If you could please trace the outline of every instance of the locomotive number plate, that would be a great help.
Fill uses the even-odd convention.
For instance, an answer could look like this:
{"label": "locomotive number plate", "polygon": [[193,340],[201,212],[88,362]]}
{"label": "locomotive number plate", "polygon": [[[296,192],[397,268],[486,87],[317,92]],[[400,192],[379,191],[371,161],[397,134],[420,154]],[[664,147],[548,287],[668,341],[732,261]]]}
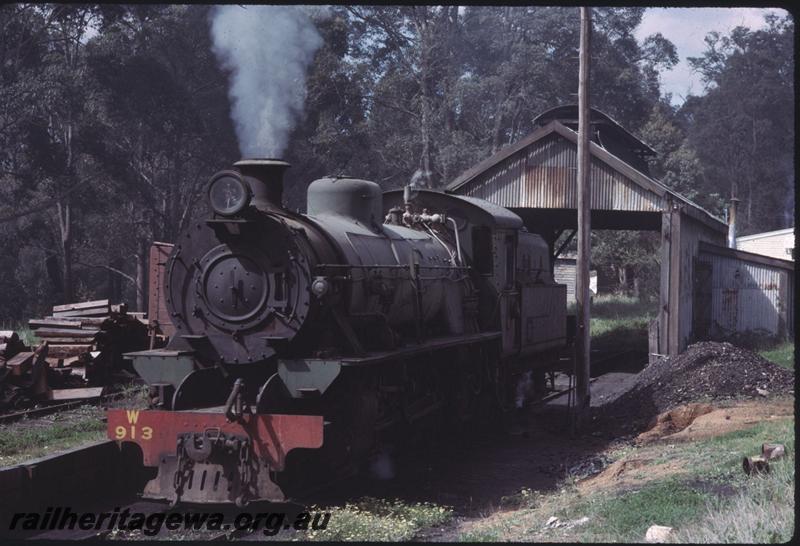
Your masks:
{"label": "locomotive number plate", "polygon": [[137,428],[140,410],[125,410],[127,421],[127,425],[115,425],[113,431],[114,439],[119,440],[151,440],[153,436],[153,429],[151,426],[141,425]]}

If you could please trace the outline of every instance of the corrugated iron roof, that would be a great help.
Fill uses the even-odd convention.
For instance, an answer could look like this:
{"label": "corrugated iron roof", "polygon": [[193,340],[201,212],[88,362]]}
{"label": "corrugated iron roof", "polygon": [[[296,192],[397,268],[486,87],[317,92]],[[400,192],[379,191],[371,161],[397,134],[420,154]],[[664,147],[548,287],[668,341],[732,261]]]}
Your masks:
{"label": "corrugated iron roof", "polygon": [[[624,176],[647,192],[651,192],[660,199],[668,196],[687,205],[691,215],[711,227],[721,232],[727,232],[727,224],[722,220],[701,207],[697,204],[637,170],[627,163],[595,143],[590,141],[590,154]],[[550,135],[555,133],[565,138],[577,146],[577,133],[558,121],[551,121],[533,132],[516,143],[501,150],[464,172],[446,187],[447,193],[455,193],[470,182],[507,159],[538,142]]]}

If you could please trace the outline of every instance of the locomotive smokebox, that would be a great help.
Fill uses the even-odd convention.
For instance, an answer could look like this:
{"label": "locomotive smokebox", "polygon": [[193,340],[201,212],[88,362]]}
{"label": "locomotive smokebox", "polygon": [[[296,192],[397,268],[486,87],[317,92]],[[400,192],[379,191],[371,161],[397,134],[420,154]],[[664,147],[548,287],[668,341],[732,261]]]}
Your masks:
{"label": "locomotive smokebox", "polygon": [[241,173],[243,178],[252,191],[252,199],[251,203],[260,209],[273,208],[282,208],[283,180],[284,173],[291,165],[287,162],[276,159],[243,159],[233,164]]}

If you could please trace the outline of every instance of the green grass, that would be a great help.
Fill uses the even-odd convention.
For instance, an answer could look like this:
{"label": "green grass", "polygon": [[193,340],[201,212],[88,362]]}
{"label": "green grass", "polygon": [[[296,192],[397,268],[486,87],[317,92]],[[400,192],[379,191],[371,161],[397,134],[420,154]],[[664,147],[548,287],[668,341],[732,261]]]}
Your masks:
{"label": "green grass", "polygon": [[666,462],[679,459],[686,463],[687,473],[701,478],[716,480],[738,486],[744,484],[745,478],[741,470],[742,457],[759,454],[763,442],[775,442],[793,446],[794,442],[794,420],[790,418],[760,422],[749,428],[732,432],[722,435],[691,442],[662,445],[659,444],[650,449],[656,450],[655,462]]}
{"label": "green grass", "polygon": [[794,342],[785,342],[775,347],[765,350],[760,351],[759,354],[763,357],[785,368],[792,370],[794,369]]}
{"label": "green grass", "polygon": [[591,310],[591,332],[593,348],[602,349],[612,349],[616,351],[635,350],[647,350],[648,328],[649,322],[657,316],[657,302],[642,301],[633,297],[621,295],[599,295],[594,298]]}
{"label": "green grass", "polygon": [[700,519],[678,530],[670,540],[677,542],[712,543],[777,543],[790,541],[794,533],[795,506],[794,501],[795,464],[794,454],[790,453],[784,460],[771,462],[769,474],[749,478],[740,492],[730,499],[719,500],[715,499],[707,503]]}
{"label": "green grass", "polygon": [[495,529],[489,529],[487,530],[471,531],[458,535],[458,542],[467,542],[472,543],[479,542],[501,542],[503,540],[499,531]]}
{"label": "green grass", "polygon": [[678,526],[688,519],[692,519],[705,505],[710,499],[709,495],[678,479],[668,479],[645,485],[640,489],[627,492],[623,494],[605,493],[590,497],[573,507],[561,518],[567,520],[585,516],[589,518],[589,523],[581,529],[581,541],[642,542],[647,529],[653,524],[671,526]]}
{"label": "green grass", "polygon": [[35,346],[41,343],[39,339],[29,327],[26,321],[8,320],[0,320],[0,330],[8,330],[16,332],[23,343],[28,346]]}
{"label": "green grass", "polygon": [[641,300],[632,296],[608,294],[601,294],[593,298],[591,309],[592,316],[597,318],[612,319],[640,318],[657,315],[658,305],[656,301],[651,301]]}
{"label": "green grass", "polygon": [[[571,480],[565,480],[558,491],[544,493],[523,491],[513,497],[519,508],[474,524],[458,536],[461,541],[642,542],[650,525],[665,525],[675,528],[674,540],[680,542],[766,542],[785,541],[792,537],[794,526],[794,419],[788,418],[761,422],[749,428],[706,439],[675,443],[659,442],[645,446],[628,445],[608,452],[614,459],[625,458],[651,459],[653,464],[670,462],[679,464],[678,470],[658,477],[644,467],[634,472],[646,481],[627,485],[628,489],[578,489]],[[764,477],[748,477],[741,469],[742,457],[759,454],[762,442],[784,443],[789,453],[786,459],[773,463],[773,472]],[[552,515],[568,526],[548,528],[544,525]],[[585,517],[589,519],[584,525],[568,525]]]}
{"label": "green grass", "polygon": [[24,420],[0,426],[0,467],[12,465],[96,441],[105,439],[106,424],[101,420],[102,409],[86,406],[67,413],[56,414],[35,423]]}
{"label": "green grass", "polygon": [[[693,445],[698,453],[718,453],[716,468],[707,473],[721,482],[736,485],[737,493],[730,498],[712,499],[707,503],[698,518],[677,530],[674,540],[678,542],[772,543],[789,541],[794,534],[795,431],[793,418],[777,421],[760,423],[754,427],[710,439]],[[770,462],[770,473],[763,476],[746,476],[741,470],[742,457],[759,454],[762,442],[784,443],[788,455],[781,460]],[[698,455],[694,460],[703,469],[713,468],[712,457],[702,457]]]}
{"label": "green grass", "polygon": [[15,330],[24,344],[31,347],[38,346],[41,342],[41,341],[28,326],[23,326]]}
{"label": "green grass", "polygon": [[423,529],[444,523],[452,517],[452,509],[428,503],[407,504],[399,500],[386,500],[367,497],[355,503],[349,503],[342,507],[314,509],[319,511],[330,512],[331,516],[328,528],[324,530],[309,531],[307,539],[318,541],[405,541],[413,539]]}

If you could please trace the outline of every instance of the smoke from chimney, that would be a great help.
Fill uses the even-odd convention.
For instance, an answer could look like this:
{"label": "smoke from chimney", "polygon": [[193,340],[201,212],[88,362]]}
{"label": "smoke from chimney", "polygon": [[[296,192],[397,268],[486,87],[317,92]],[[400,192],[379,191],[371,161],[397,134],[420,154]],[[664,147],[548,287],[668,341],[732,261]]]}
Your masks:
{"label": "smoke from chimney", "polygon": [[231,101],[231,115],[235,125],[242,157],[279,157],[284,152],[291,131],[302,112],[306,95],[306,73],[316,51],[323,43],[309,15],[309,11],[297,6],[265,5],[224,5],[212,9],[211,33],[214,53],[223,67],[231,71],[229,94]]}

